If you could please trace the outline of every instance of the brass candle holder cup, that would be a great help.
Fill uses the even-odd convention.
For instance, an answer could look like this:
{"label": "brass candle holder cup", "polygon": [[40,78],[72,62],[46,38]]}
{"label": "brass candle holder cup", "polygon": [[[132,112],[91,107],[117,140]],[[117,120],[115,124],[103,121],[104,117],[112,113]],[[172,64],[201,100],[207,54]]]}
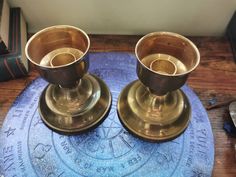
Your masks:
{"label": "brass candle holder cup", "polygon": [[188,100],[185,94],[179,89],[186,81],[188,76],[198,65],[200,61],[200,55],[198,50],[194,44],[188,39],[178,34],[167,32],[157,32],[148,34],[139,40],[136,45],[135,52],[137,59],[137,73],[139,80],[133,82],[126,86],[121,93],[118,102],[118,111],[119,117],[123,125],[133,134],[141,138],[152,141],[164,141],[172,139],[181,134],[186,128],[191,117],[191,108]]}
{"label": "brass candle holder cup", "polygon": [[86,73],[87,72],[89,65],[88,51],[90,46],[90,40],[86,33],[80,29],[72,26],[60,25],[46,28],[33,35],[27,43],[25,50],[27,57],[37,68],[41,76],[50,83],[44,90],[41,95],[39,103],[39,113],[44,123],[50,128],[58,132],[69,134],[79,133],[97,126],[104,120],[105,116],[109,109],[111,102],[111,95],[109,89],[103,81],[97,77]]}

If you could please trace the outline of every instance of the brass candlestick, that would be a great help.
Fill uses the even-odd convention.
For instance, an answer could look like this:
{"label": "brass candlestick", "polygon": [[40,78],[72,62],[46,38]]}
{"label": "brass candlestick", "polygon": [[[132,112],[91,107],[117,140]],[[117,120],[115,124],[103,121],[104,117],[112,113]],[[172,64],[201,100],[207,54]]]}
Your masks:
{"label": "brass candlestick", "polygon": [[139,80],[133,82],[126,86],[121,93],[118,102],[118,111],[119,117],[123,125],[132,133],[144,139],[155,141],[164,141],[175,138],[185,130],[191,117],[191,108],[188,100],[184,93],[179,89],[186,81],[189,73],[191,73],[198,65],[200,61],[200,55],[198,50],[194,44],[188,39],[178,34],[167,32],[157,32],[148,34],[139,40],[136,45],[135,52],[137,59],[137,73]]}
{"label": "brass candlestick", "polygon": [[109,109],[111,102],[111,95],[107,86],[102,80],[95,76],[87,74],[89,63],[88,51],[90,46],[90,40],[86,33],[80,29],[72,26],[60,25],[46,28],[33,35],[27,43],[25,50],[27,57],[37,68],[41,76],[50,83],[41,94],[39,105],[39,113],[44,123],[50,128],[58,132],[70,134],[79,133],[97,126],[104,120],[105,116]]}

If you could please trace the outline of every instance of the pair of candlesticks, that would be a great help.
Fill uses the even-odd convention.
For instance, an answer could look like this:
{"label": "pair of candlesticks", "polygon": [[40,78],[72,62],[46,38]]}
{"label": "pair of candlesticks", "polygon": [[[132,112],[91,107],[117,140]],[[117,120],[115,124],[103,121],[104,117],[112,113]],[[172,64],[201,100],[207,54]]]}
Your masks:
{"label": "pair of candlesticks", "polygon": [[[135,53],[137,60],[137,74],[139,79],[127,85],[122,91],[119,97],[117,107],[118,115],[121,122],[127,130],[137,136],[144,139],[154,141],[164,141],[172,139],[181,134],[186,128],[189,122],[191,115],[191,108],[188,100],[185,94],[179,89],[186,81],[189,73],[196,68],[200,61],[200,55],[196,46],[188,39],[176,33],[164,32],[154,32],[142,37],[137,43],[135,49]],[[88,53],[90,45],[90,41],[88,35],[80,29],[72,26],[64,25],[60,25],[43,29],[31,37],[27,43],[25,50],[27,57],[38,69],[41,76],[50,83],[44,90],[41,95],[39,102],[39,112],[43,121],[47,126],[55,131],[68,134],[80,133],[97,127],[105,118],[109,111],[111,103],[111,94],[108,87],[101,79],[94,75],[87,73],[89,62]]]}

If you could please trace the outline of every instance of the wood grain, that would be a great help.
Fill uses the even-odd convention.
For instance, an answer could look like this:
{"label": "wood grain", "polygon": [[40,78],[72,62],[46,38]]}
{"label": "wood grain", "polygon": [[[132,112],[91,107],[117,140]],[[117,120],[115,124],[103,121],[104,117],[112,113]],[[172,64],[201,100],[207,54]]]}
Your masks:
{"label": "wood grain", "polygon": [[[189,37],[197,46],[199,48],[201,55],[201,62],[199,66],[190,76],[187,83],[189,84],[198,95],[204,106],[208,106],[208,100],[212,98],[216,98],[218,103],[224,102],[228,100],[236,97],[236,64],[234,63],[233,56],[229,42],[225,37]],[[236,139],[228,136],[222,128],[224,121],[229,119],[228,110],[227,105],[219,108],[207,111],[209,116],[213,131],[215,143],[215,162],[213,174],[214,177],[236,177],[236,161],[234,147]],[[141,36],[111,35],[90,35],[91,43],[91,47],[90,51],[95,52],[114,51],[133,52],[136,43]],[[5,116],[11,105],[19,93],[34,79],[39,76],[33,65],[28,77],[0,83],[0,126],[1,126]]]}

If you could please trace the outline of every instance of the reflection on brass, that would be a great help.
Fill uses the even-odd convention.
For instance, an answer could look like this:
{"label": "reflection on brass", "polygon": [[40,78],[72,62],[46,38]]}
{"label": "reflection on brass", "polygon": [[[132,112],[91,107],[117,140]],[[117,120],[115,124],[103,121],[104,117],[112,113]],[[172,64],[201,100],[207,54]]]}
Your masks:
{"label": "reflection on brass", "polygon": [[179,89],[186,81],[189,73],[193,71],[198,65],[200,61],[200,55],[198,50],[192,42],[183,36],[174,33],[166,32],[155,32],[147,35],[140,39],[136,45],[135,52],[137,59],[137,73],[139,80],[133,82],[126,86],[121,93],[118,102],[118,111],[119,117],[123,125],[133,134],[141,138],[152,141],[164,141],[172,139],[180,135],[186,128],[191,117],[191,108],[188,100],[184,93]]}
{"label": "reflection on brass", "polygon": [[83,132],[99,125],[104,119],[108,111],[111,104],[111,95],[109,89],[103,81],[95,76],[86,73],[87,72],[89,65],[88,51],[90,46],[90,41],[86,33],[76,27],[64,25],[59,25],[43,29],[30,38],[25,49],[27,57],[36,66],[39,71],[41,76],[50,83],[45,89],[41,95],[39,103],[39,112],[44,123],[50,128],[58,132],[63,133],[71,134]]}
{"label": "reflection on brass", "polygon": [[[61,89],[58,85],[49,85],[43,92],[40,98],[39,107],[39,112],[45,124],[49,127],[58,132],[69,134],[72,134],[89,130],[96,127],[104,120],[110,104],[111,102],[111,96],[107,87],[104,82],[100,79],[92,75],[86,74],[81,81],[81,88],[78,90],[69,89],[65,88]],[[66,97],[69,96],[69,99]]]}

